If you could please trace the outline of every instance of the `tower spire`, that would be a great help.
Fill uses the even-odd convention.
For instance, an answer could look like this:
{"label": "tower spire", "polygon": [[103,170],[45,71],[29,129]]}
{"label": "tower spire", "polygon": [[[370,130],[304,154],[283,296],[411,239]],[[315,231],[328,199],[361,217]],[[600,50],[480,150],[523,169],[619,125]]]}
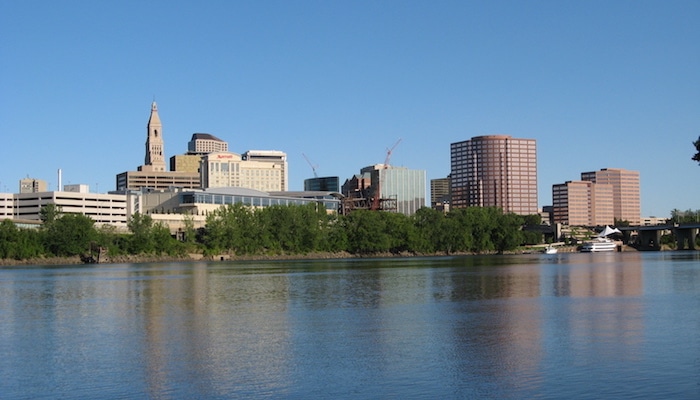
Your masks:
{"label": "tower spire", "polygon": [[147,171],[165,171],[164,150],[164,142],[162,136],[162,124],[159,117],[157,105],[154,98],[151,107],[151,111],[148,123],[147,124],[147,135],[145,161],[142,170]]}

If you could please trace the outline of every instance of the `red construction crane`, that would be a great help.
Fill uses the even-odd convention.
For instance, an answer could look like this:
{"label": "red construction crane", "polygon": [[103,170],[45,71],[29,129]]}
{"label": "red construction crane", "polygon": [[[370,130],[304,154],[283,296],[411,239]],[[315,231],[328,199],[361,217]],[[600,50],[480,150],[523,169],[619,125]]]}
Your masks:
{"label": "red construction crane", "polygon": [[[381,184],[380,185],[381,178],[381,172],[377,171],[377,181],[376,190],[374,190],[374,196],[371,208],[373,210],[380,210]],[[399,138],[395,144],[391,148],[387,148],[386,157],[382,169],[387,169],[389,166],[389,162],[393,151],[403,139]]]}

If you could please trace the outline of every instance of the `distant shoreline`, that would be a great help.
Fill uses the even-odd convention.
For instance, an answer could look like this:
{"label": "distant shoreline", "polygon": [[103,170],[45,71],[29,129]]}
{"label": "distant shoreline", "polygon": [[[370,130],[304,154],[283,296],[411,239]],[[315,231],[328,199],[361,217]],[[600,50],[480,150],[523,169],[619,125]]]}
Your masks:
{"label": "distant shoreline", "polygon": [[[206,257],[200,254],[192,254],[180,257],[148,255],[126,255],[110,257],[98,264],[150,263],[155,262],[232,261],[281,260],[305,260],[375,258],[435,257],[479,255],[492,255],[497,253],[441,253],[423,254],[406,252],[402,253],[380,253],[359,255],[346,252],[319,252],[304,254],[289,254],[271,255],[267,254],[251,255],[234,255],[224,254]],[[35,258],[23,260],[0,259],[0,267],[37,266],[78,265],[92,265],[83,263],[79,255],[71,257],[55,257]],[[520,251],[509,252],[505,254],[539,254],[538,249],[524,249]],[[570,253],[577,252],[577,246],[560,246],[559,253]],[[637,250],[628,246],[623,246],[622,252]],[[673,250],[667,248],[662,250]]]}

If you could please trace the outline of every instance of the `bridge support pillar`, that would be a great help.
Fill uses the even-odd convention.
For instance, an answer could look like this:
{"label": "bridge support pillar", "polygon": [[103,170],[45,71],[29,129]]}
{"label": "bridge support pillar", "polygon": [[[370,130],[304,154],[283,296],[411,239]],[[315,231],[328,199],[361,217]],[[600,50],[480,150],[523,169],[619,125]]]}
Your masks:
{"label": "bridge support pillar", "polygon": [[661,248],[660,242],[661,236],[661,230],[640,230],[638,236],[639,250],[660,250]]}
{"label": "bridge support pillar", "polygon": [[687,244],[687,248],[693,250],[695,249],[695,245],[697,234],[697,228],[684,228],[676,227],[674,230],[674,234],[676,238],[677,246],[677,250],[682,250],[686,248],[686,242]]}

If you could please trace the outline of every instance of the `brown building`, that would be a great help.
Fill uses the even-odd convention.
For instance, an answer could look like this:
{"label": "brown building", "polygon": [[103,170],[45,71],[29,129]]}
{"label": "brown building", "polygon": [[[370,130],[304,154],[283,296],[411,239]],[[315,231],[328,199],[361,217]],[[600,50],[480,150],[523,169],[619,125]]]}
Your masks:
{"label": "brown building", "polygon": [[608,184],[612,186],[613,206],[613,214],[615,220],[626,221],[633,225],[639,225],[641,222],[640,179],[639,171],[635,171],[615,168],[607,168],[597,171],[587,172],[581,173],[581,179],[585,181],[590,181],[599,184]]}
{"label": "brown building", "polygon": [[639,180],[639,172],[620,169],[604,169],[597,171],[581,173],[581,181],[569,181],[563,184],[553,185],[553,222],[568,225],[593,226],[612,225],[617,221],[626,221],[633,225],[639,225],[641,221]]}
{"label": "brown building", "polygon": [[431,207],[436,208],[441,208],[450,203],[450,178],[449,176],[445,178],[430,179],[430,187]]}
{"label": "brown building", "polygon": [[567,181],[566,183],[553,185],[553,213],[552,218],[554,223],[560,223],[564,225],[587,226],[609,225],[614,223],[612,186],[607,184],[598,184],[588,181]]}
{"label": "brown building", "polygon": [[500,207],[504,212],[511,212],[522,215],[538,214],[537,195],[537,167],[536,144],[535,139],[519,139],[506,135],[476,136],[469,140],[451,144],[451,207],[458,208],[473,206],[485,207],[490,206]]}

